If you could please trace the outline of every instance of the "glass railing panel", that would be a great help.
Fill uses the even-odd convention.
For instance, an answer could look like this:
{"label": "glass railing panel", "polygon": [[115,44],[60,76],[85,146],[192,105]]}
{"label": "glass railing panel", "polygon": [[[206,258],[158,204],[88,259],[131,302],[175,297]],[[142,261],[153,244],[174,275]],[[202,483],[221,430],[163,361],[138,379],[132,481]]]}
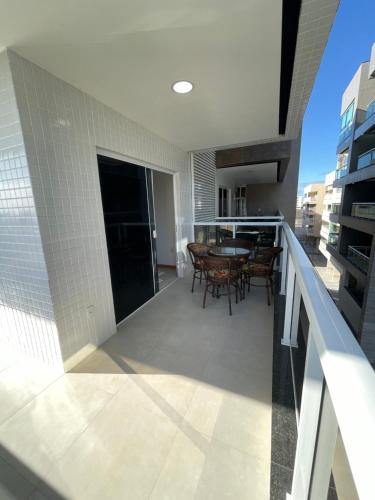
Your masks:
{"label": "glass railing panel", "polygon": [[336,179],[340,179],[345,176],[347,175],[348,171],[347,167],[343,167],[345,168],[341,168],[337,170],[335,175]]}
{"label": "glass railing panel", "polygon": [[375,150],[372,150],[358,157],[357,164],[357,169],[361,169],[369,166],[373,163],[375,163]]}
{"label": "glass railing panel", "polygon": [[338,243],[338,239],[339,235],[338,233],[330,233],[328,236],[328,244],[334,247],[336,247]]}
{"label": "glass railing panel", "polygon": [[367,119],[375,113],[375,99],[368,107],[366,112],[366,116],[365,119]]}
{"label": "glass railing panel", "polygon": [[348,246],[347,255],[347,259],[354,265],[363,272],[367,273],[369,265],[369,260],[371,248],[370,246]]}
{"label": "glass railing panel", "polygon": [[352,129],[353,125],[352,123],[346,127],[342,130],[340,131],[339,136],[339,144],[343,142],[345,140],[350,136]]}
{"label": "glass railing panel", "polygon": [[355,217],[365,218],[375,220],[375,203],[353,203],[352,206],[351,215]]}

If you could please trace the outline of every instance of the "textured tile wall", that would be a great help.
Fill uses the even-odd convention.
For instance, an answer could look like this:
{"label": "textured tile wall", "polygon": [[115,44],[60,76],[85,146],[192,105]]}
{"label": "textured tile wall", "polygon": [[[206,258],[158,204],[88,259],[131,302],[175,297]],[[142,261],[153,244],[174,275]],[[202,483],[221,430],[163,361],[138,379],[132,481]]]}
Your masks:
{"label": "textured tile wall", "polygon": [[192,212],[190,156],[142,127],[75,88],[14,53],[8,51],[32,184],[50,285],[53,305],[63,358],[67,360],[88,344],[99,345],[114,333],[116,328],[113,305],[96,155],[97,147],[125,155],[176,173],[175,184],[177,189],[176,212],[178,241],[177,248],[180,273],[186,265],[185,247],[192,234]]}
{"label": "textured tile wall", "polygon": [[62,363],[46,267],[36,213],[17,106],[7,54],[3,51],[0,55],[0,344],[7,343],[19,352],[33,357],[49,364],[58,365]]}

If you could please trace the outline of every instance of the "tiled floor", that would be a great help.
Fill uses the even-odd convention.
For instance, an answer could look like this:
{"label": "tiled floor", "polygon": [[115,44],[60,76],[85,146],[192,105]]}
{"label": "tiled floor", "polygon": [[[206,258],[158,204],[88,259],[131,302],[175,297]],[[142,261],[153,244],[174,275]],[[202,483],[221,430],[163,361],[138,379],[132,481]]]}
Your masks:
{"label": "tiled floor", "polygon": [[176,270],[177,269],[168,267],[162,266],[158,266],[158,271],[159,289],[162,290],[165,288],[174,281],[175,281],[177,276],[176,274]]}
{"label": "tiled floor", "polygon": [[5,366],[0,375],[0,458],[0,498],[45,500],[50,498],[89,499],[248,499],[260,500],[269,498],[271,422],[273,307],[268,307],[264,289],[254,287],[244,302],[233,306],[233,317],[228,316],[226,297],[218,299],[209,298],[206,310],[201,308],[202,292],[198,284],[195,294],[190,294],[190,280],[178,280],[125,322],[118,333],[71,372],[55,380],[51,373],[36,372],[26,378],[19,365]]}

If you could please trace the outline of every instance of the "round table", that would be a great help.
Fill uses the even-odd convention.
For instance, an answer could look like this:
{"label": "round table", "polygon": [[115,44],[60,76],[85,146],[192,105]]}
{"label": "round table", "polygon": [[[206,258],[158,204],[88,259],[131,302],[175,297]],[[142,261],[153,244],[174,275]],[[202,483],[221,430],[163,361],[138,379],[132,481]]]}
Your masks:
{"label": "round table", "polygon": [[212,256],[221,257],[246,257],[246,256],[250,257],[254,252],[255,251],[251,250],[245,248],[235,247],[216,246],[211,248],[208,251],[208,255]]}

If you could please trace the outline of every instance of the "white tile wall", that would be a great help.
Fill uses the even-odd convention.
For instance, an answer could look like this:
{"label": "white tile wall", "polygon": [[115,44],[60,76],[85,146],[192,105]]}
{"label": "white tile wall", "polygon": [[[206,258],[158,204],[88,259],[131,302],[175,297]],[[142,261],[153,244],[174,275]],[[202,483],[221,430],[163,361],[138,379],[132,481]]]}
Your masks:
{"label": "white tile wall", "polygon": [[[115,323],[96,154],[97,146],[175,172],[177,229],[178,235],[177,249],[180,272],[186,264],[185,246],[192,234],[192,213],[190,156],[132,121],[16,54],[8,51],[30,173],[51,291],[52,300],[63,360],[67,360],[89,344],[99,345],[115,332]],[[93,314],[87,311],[92,305]]]}
{"label": "white tile wall", "polygon": [[0,55],[0,345],[9,344],[17,351],[53,365],[61,365],[61,357],[46,267],[31,186],[30,175],[27,163],[19,116],[7,54],[3,51]]}

